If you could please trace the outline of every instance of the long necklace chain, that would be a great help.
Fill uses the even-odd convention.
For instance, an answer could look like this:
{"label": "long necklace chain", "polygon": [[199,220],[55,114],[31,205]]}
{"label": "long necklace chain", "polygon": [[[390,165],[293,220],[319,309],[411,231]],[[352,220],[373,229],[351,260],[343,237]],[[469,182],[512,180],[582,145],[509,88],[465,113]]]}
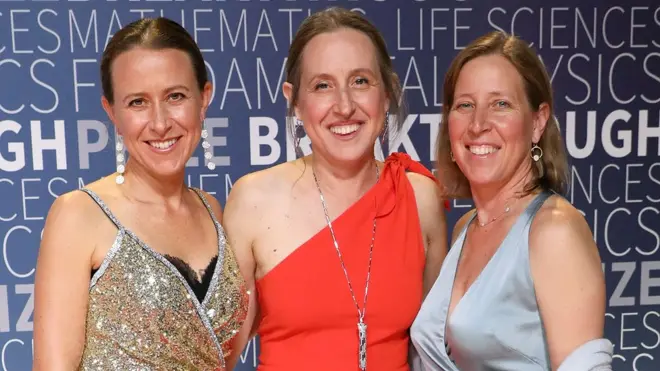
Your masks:
{"label": "long necklace chain", "polygon": [[[366,336],[367,325],[365,323],[366,308],[372,261],[376,230],[376,217],[374,217],[373,223],[371,243],[370,245],[368,267],[364,293],[363,306],[361,310],[359,306],[340,250],[329,215],[326,203],[319,183],[315,171],[313,171],[313,175],[316,186],[319,193],[329,231],[330,231],[334,246],[340,261],[352,298],[357,310],[358,316],[358,325],[357,323],[359,344],[358,353],[358,358],[360,370],[366,370],[366,345],[367,341]],[[377,180],[380,175],[378,166],[376,166]]]}

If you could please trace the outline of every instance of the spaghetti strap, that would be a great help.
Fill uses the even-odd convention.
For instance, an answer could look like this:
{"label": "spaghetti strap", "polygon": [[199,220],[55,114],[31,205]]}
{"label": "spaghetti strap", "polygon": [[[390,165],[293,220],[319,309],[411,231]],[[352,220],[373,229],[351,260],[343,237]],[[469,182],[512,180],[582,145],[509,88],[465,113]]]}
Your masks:
{"label": "spaghetti strap", "polygon": [[224,231],[219,221],[206,197],[200,189],[192,187],[188,189],[190,189],[195,192],[202,202],[210,216],[214,224],[220,231]]}
{"label": "spaghetti strap", "polygon": [[120,230],[124,231],[125,229],[123,226],[99,196],[94,192],[86,188],[79,189],[84,192],[90,196],[106,215],[116,226]]}

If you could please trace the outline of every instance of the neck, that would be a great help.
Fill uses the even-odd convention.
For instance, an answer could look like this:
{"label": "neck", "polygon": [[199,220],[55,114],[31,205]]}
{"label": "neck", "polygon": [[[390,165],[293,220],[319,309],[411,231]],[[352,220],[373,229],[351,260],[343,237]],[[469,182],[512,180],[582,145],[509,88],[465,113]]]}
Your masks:
{"label": "neck", "polygon": [[471,187],[472,196],[477,212],[477,217],[480,224],[487,223],[493,219],[501,217],[505,211],[507,207],[511,207],[519,199],[523,197],[524,187],[530,179],[531,171],[512,177],[509,181],[504,184],[496,184],[480,186],[475,186]]}
{"label": "neck", "polygon": [[363,194],[377,182],[377,175],[376,171],[377,163],[373,156],[363,159],[352,164],[340,163],[334,163],[325,159],[321,156],[310,155],[310,160],[312,168],[323,190],[331,194],[338,194],[344,197],[359,197]]}
{"label": "neck", "polygon": [[140,202],[154,204],[163,204],[177,208],[182,202],[186,187],[184,182],[185,172],[166,177],[155,177],[136,163],[129,159],[126,164],[125,181],[120,187],[124,194],[133,199]]}

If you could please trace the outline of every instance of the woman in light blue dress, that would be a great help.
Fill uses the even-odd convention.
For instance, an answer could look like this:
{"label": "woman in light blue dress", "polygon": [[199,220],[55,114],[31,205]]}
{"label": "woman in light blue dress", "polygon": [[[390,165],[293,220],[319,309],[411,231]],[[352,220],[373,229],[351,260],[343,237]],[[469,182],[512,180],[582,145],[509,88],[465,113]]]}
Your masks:
{"label": "woman in light blue dress", "polygon": [[544,66],[528,45],[519,39],[500,32],[493,32],[478,39],[459,53],[450,67],[444,83],[443,123],[438,143],[438,161],[439,177],[450,196],[473,199],[475,208],[464,215],[456,224],[452,238],[452,246],[445,260],[440,274],[427,296],[411,329],[414,353],[414,370],[482,371],[489,370],[555,370],[566,371],[611,370],[613,345],[603,337],[605,310],[605,286],[598,249],[587,224],[580,212],[561,196],[567,185],[567,162],[558,125],[554,118],[551,84]]}

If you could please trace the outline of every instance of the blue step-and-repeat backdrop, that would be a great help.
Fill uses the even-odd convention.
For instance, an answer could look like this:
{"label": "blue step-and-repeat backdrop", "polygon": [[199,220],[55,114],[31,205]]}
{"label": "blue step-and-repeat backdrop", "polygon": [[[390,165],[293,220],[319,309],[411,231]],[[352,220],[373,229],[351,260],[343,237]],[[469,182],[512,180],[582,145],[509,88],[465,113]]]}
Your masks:
{"label": "blue step-and-repeat backdrop", "polygon": [[[607,279],[606,335],[615,345],[615,370],[660,370],[660,6],[659,0],[352,0],[176,0],[20,1],[0,0],[0,367],[4,370],[30,370],[32,362],[33,294],[35,263],[45,216],[55,197],[114,171],[114,140],[107,117],[100,106],[99,59],[108,40],[120,27],[140,17],[165,16],[182,23],[200,44],[215,88],[208,121],[217,169],[211,172],[203,166],[201,149],[189,163],[187,182],[216,195],[223,205],[234,181],[246,173],[293,159],[296,155],[284,126],[286,103],[280,91],[289,42],[301,21],[311,12],[333,5],[345,6],[366,14],[385,34],[394,63],[404,85],[410,108],[401,134],[383,151],[404,151],[431,168],[434,160],[433,147],[440,123],[442,79],[452,57],[471,40],[494,28],[514,33],[533,43],[553,79],[558,117],[571,161],[572,189],[567,197],[584,213],[599,246]],[[258,362],[258,341],[252,341],[242,356],[238,370],[253,370]],[[450,225],[471,206],[468,200],[453,201]],[[309,141],[302,140],[305,153],[309,152]]]}

